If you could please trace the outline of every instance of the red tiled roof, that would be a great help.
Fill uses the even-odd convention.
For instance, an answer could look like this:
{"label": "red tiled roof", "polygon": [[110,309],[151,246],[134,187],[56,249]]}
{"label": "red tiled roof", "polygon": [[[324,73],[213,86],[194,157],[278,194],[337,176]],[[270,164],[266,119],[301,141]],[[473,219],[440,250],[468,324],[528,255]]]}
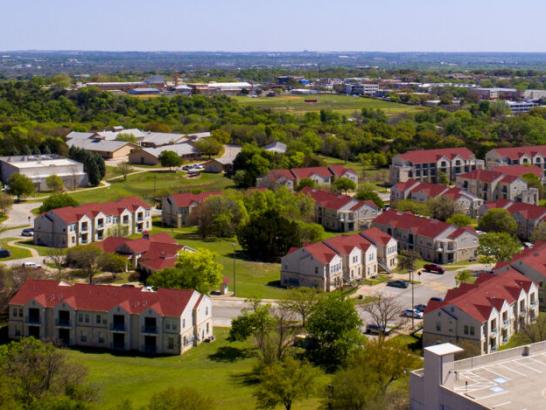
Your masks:
{"label": "red tiled roof", "polygon": [[176,206],[181,207],[187,207],[194,203],[200,204],[201,202],[205,201],[208,197],[218,195],[222,195],[222,192],[202,192],[197,194],[191,193],[180,193],[174,194],[170,196],[174,202]]}
{"label": "red tiled roof", "polygon": [[513,160],[519,159],[522,155],[526,154],[532,156],[538,154],[542,156],[546,156],[546,145],[540,145],[538,146],[529,146],[517,147],[499,148],[495,148],[494,151],[500,156],[512,159]]}
{"label": "red tiled roof", "polygon": [[351,210],[355,210],[360,208],[363,206],[368,206],[374,209],[378,209],[377,205],[373,201],[369,200],[361,201],[346,195],[340,195],[327,191],[308,187],[304,187],[301,192],[309,196],[323,208],[339,210],[341,208],[353,202],[355,203],[351,206]]}
{"label": "red tiled roof", "polygon": [[414,186],[418,186],[421,182],[411,179],[409,179],[405,182],[400,182],[394,185],[391,189],[400,192],[404,192],[410,188]]}
{"label": "red tiled roof", "polygon": [[448,189],[448,187],[444,185],[425,182],[423,182],[411,190],[412,194],[420,192],[429,197],[435,197],[439,195]]}
{"label": "red tiled roof", "polygon": [[318,261],[323,264],[329,264],[336,255],[336,253],[330,248],[321,242],[316,242],[318,243],[311,244],[304,247],[303,248]]}
{"label": "red tiled roof", "polygon": [[438,302],[430,301],[425,310],[426,315],[427,314],[445,306],[455,306],[481,322],[485,321],[488,319],[493,308],[499,309],[505,300],[510,304],[517,300],[522,290],[529,291],[532,281],[514,270],[510,270],[496,275],[485,272],[481,273],[477,281],[473,284],[461,284],[458,288],[450,289],[447,293],[443,302]]}
{"label": "red tiled roof", "polygon": [[309,167],[305,168],[292,168],[291,171],[294,176],[299,180],[311,177],[313,175],[318,175],[322,177],[331,177],[332,175],[328,167]]}
{"label": "red tiled roof", "polygon": [[490,183],[498,179],[503,177],[504,174],[496,171],[490,170],[483,170],[477,169],[470,172],[459,175],[458,177],[466,179],[476,180],[487,183]]}
{"label": "red tiled roof", "polygon": [[459,148],[446,148],[442,149],[420,150],[409,151],[400,155],[401,159],[415,163],[434,163],[441,159],[439,158],[445,157],[449,160],[451,160],[458,156],[465,160],[474,159],[475,155],[467,148],[461,147]]}
{"label": "red tiled roof", "polygon": [[506,175],[512,175],[510,176],[520,177],[526,174],[532,174],[542,179],[542,171],[539,167],[535,166],[515,165],[508,165],[504,166],[498,166],[493,169]]}
{"label": "red tiled roof", "polygon": [[355,247],[359,248],[363,251],[365,251],[369,248],[371,244],[369,241],[357,234],[351,235],[344,235],[332,237],[322,242],[325,244],[325,245],[335,250],[339,255],[348,256]]}
{"label": "red tiled roof", "polygon": [[23,305],[34,299],[45,307],[51,308],[63,302],[78,310],[106,312],[119,305],[131,314],[137,314],[150,308],[162,316],[180,316],[186,307],[195,291],[187,289],[180,290],[176,289],[159,289],[155,292],[146,291],[141,288],[103,285],[73,284],[50,280],[40,280],[28,279],[14,297],[10,300],[10,304]]}
{"label": "red tiled roof", "polygon": [[101,203],[93,203],[72,207],[72,206],[54,209],[48,212],[56,215],[67,223],[73,223],[78,221],[85,215],[91,218],[102,212],[106,215],[113,216],[119,216],[126,208],[132,212],[136,211],[140,207],[147,209],[151,209],[150,205],[141,199],[135,196],[131,196],[111,202]]}
{"label": "red tiled roof", "polygon": [[513,256],[512,260],[509,262],[498,263],[495,267],[495,271],[505,266],[510,265],[514,269],[519,271],[521,266],[525,266],[542,275],[546,282],[546,242],[536,242],[532,248],[528,248]]}
{"label": "red tiled roof", "polygon": [[514,202],[505,199],[501,199],[494,202],[486,202],[485,205],[488,209],[499,208],[503,208],[513,215],[517,214],[521,215],[524,219],[529,220],[537,221],[546,218],[546,207],[519,202]]}
{"label": "red tiled roof", "polygon": [[332,174],[336,176],[336,177],[340,177],[347,173],[350,173],[355,174],[355,171],[342,165],[329,165],[328,167]]}
{"label": "red tiled roof", "polygon": [[379,245],[386,246],[392,238],[390,235],[382,231],[376,227],[372,227],[360,233],[364,237],[369,240],[377,246]]}
{"label": "red tiled roof", "polygon": [[148,249],[138,261],[138,264],[153,271],[157,271],[168,268],[171,268],[175,266],[177,261],[177,252],[184,247],[177,244],[154,242],[156,243],[151,243]]}

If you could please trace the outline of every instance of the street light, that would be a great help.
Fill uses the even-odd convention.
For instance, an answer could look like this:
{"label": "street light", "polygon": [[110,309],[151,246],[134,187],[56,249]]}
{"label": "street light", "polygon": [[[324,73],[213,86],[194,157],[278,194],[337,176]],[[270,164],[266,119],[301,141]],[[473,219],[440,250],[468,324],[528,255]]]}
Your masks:
{"label": "street light", "polygon": [[411,287],[411,301],[412,299],[411,308],[411,313],[412,311],[411,317],[412,325],[412,331],[414,328],[414,319],[415,314],[414,309],[415,304],[414,303],[414,288],[413,273],[413,269],[410,269],[409,271]]}

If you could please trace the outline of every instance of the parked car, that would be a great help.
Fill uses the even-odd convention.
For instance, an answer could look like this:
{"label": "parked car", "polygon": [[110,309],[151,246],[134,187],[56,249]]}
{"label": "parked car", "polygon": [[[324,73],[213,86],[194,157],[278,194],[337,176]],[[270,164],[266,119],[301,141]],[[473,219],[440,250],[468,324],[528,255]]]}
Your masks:
{"label": "parked car", "polygon": [[11,256],[11,253],[6,249],[0,249],[0,258],[6,258]]}
{"label": "parked car", "polygon": [[381,334],[387,335],[391,333],[392,329],[391,327],[386,327],[375,324],[367,324],[365,333],[370,334],[378,334],[383,333]]}
{"label": "parked car", "polygon": [[31,261],[26,261],[28,262],[23,262],[21,266],[24,268],[29,269],[37,269],[41,268],[41,265]]}
{"label": "parked car", "polygon": [[34,234],[34,229],[32,228],[26,228],[22,230],[21,235],[21,236],[28,237],[32,237]]}
{"label": "parked car", "polygon": [[201,164],[195,164],[193,167],[193,169],[201,171],[205,169],[205,167]]}
{"label": "parked car", "polygon": [[429,272],[441,274],[444,274],[445,272],[444,267],[443,269],[440,265],[434,264],[425,264],[424,266],[424,270]]}
{"label": "parked car", "polygon": [[409,286],[409,282],[404,280],[392,280],[387,282],[387,286],[399,288],[406,288]]}
{"label": "parked car", "polygon": [[443,302],[443,299],[439,297],[432,297],[428,300],[430,301]]}
{"label": "parked car", "polygon": [[402,312],[402,316],[407,317],[421,319],[423,318],[423,312],[419,311],[418,311],[415,309],[406,309]]}
{"label": "parked car", "polygon": [[424,312],[425,308],[426,310],[426,305],[422,304],[419,304],[414,306],[414,309],[421,312]]}
{"label": "parked car", "polygon": [[181,169],[185,171],[187,171],[191,169],[193,167],[190,165],[183,165]]}

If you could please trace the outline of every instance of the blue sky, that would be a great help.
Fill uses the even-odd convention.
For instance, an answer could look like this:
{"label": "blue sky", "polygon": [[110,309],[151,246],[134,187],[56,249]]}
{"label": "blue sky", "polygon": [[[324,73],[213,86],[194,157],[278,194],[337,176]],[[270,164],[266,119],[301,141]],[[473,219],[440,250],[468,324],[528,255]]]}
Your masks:
{"label": "blue sky", "polygon": [[206,50],[239,51],[297,51],[304,50],[391,51],[546,51],[546,23],[546,1],[539,0],[269,0],[5,0],[0,0],[0,50],[38,49],[43,50],[158,50],[181,51]]}

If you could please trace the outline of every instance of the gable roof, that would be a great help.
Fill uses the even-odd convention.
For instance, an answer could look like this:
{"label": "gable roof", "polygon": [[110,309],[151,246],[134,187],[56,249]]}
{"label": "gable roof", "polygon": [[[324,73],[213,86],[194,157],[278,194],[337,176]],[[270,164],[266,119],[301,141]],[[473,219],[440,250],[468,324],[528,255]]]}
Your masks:
{"label": "gable roof", "polygon": [[514,147],[500,148],[496,148],[490,151],[494,151],[497,155],[514,160],[519,159],[521,156],[526,155],[534,156],[534,155],[538,154],[546,157],[546,145],[537,145],[533,146]]}
{"label": "gable roof", "polygon": [[416,234],[427,237],[434,238],[447,230],[452,229],[452,225],[438,220],[415,215],[409,212],[398,212],[394,210],[387,210],[373,220],[373,225],[384,225],[389,226],[394,229],[398,228],[410,231]]}
{"label": "gable roof", "polygon": [[504,175],[503,173],[492,170],[485,170],[478,169],[462,174],[461,173],[458,177],[466,179],[476,180],[481,182],[490,183],[502,178]]}
{"label": "gable roof", "polygon": [[446,148],[442,149],[420,150],[409,151],[398,156],[403,160],[415,163],[434,163],[443,157],[451,160],[458,156],[465,160],[474,159],[475,155],[466,147],[461,147],[457,148]]}
{"label": "gable roof", "polygon": [[508,265],[509,266],[518,271],[524,266],[533,270],[543,276],[546,282],[546,242],[536,242],[532,248],[528,248],[513,256],[512,260],[508,262],[499,262],[495,267],[495,271]]}
{"label": "gable roof", "polygon": [[526,174],[532,174],[542,179],[543,178],[542,171],[539,167],[535,166],[515,165],[507,165],[505,166],[498,166],[494,168],[495,171],[500,172],[506,175],[512,175],[510,176],[520,177]]}
{"label": "gable roof", "polygon": [[487,209],[499,208],[503,208],[507,210],[511,215],[518,214],[525,219],[528,220],[533,220],[537,221],[546,218],[546,207],[520,202],[515,202],[505,199],[501,199],[493,202],[487,202],[484,204]]}
{"label": "gable roof", "polygon": [[322,242],[326,245],[331,248],[339,254],[339,255],[346,256],[350,254],[354,248],[358,248],[365,252],[372,244],[368,240],[357,234],[351,235],[343,235],[332,237]]}
{"label": "gable roof", "polygon": [[310,177],[313,175],[317,175],[323,177],[331,177],[332,175],[328,167],[309,167],[305,168],[292,168],[291,171],[294,176],[299,180]]}
{"label": "gable roof", "polygon": [[222,195],[222,193],[218,191],[212,191],[210,192],[203,192],[195,194],[193,193],[180,193],[174,194],[168,197],[168,198],[172,200],[176,206],[181,207],[187,207],[194,203],[200,204],[205,201],[208,197]]}
{"label": "gable roof", "polygon": [[10,304],[23,305],[34,299],[44,306],[51,308],[63,302],[77,310],[104,312],[109,311],[117,306],[121,306],[131,314],[139,314],[147,309],[151,309],[161,316],[180,316],[188,304],[195,291],[188,289],[165,289],[161,288],[156,291],[148,291],[143,288],[103,285],[73,284],[51,280],[39,280],[29,279],[22,286],[15,296],[10,300]]}
{"label": "gable roof", "polygon": [[361,232],[360,235],[371,241],[374,245],[379,246],[386,246],[391,239],[393,239],[392,236],[384,232],[376,227],[372,227],[368,229]]}
{"label": "gable roof", "polygon": [[49,211],[44,215],[51,214],[55,214],[66,223],[73,223],[79,221],[84,215],[93,218],[101,212],[108,216],[118,216],[126,209],[132,212],[136,211],[140,207],[147,209],[151,209],[151,206],[140,198],[135,196],[122,198],[116,201],[101,203],[93,203],[81,205],[77,207],[69,207],[57,208]]}
{"label": "gable roof", "polygon": [[313,244],[307,245],[302,248],[308,253],[315,259],[322,264],[329,264],[337,255],[335,251],[321,242],[318,242]]}
{"label": "gable roof", "polygon": [[356,210],[362,208],[363,206],[367,206],[373,209],[378,209],[377,205],[372,200],[357,200],[349,196],[337,194],[324,190],[316,189],[308,187],[304,187],[301,191],[303,193],[310,196],[317,204],[324,208],[338,210],[345,209]]}

